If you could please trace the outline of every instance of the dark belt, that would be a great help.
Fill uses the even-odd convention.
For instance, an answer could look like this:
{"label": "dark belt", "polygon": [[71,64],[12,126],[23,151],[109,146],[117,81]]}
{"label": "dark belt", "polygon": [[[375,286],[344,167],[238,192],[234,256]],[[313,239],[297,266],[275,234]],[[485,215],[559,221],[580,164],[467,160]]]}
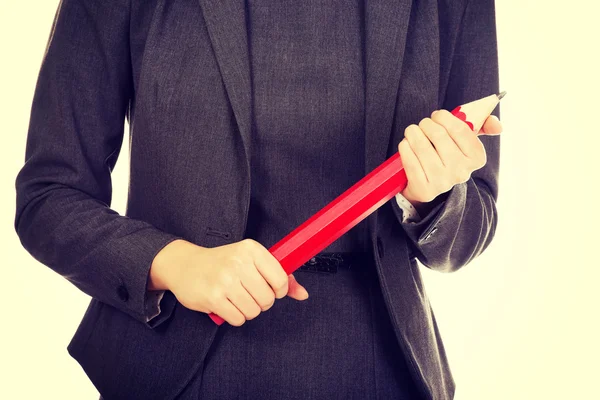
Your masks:
{"label": "dark belt", "polygon": [[340,269],[362,269],[367,268],[365,264],[373,262],[371,254],[366,252],[322,252],[313,257],[297,269],[303,271],[331,274],[335,274]]}

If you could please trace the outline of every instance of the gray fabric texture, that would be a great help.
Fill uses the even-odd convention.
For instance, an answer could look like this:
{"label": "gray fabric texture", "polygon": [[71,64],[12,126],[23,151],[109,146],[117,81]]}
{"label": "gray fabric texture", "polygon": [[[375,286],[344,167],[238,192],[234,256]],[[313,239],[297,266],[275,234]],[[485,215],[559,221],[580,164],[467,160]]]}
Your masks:
{"label": "gray fabric texture", "polygon": [[[93,298],[67,349],[106,399],[173,399],[197,373],[219,329],[205,314],[188,310],[167,290],[161,304],[161,315],[147,323],[145,314],[147,278],[152,259],[166,244],[179,237],[209,248],[242,240],[246,233],[251,187],[250,160],[252,151],[250,63],[243,0],[62,0],[52,27],[33,98],[25,162],[16,179],[16,212],[14,226],[23,246],[31,255]],[[365,175],[395,153],[405,128],[440,108],[449,109],[499,91],[494,0],[428,1],[382,0],[365,5]],[[403,223],[396,201],[387,202],[367,218],[368,235],[385,304],[412,377],[425,399],[453,399],[455,386],[436,321],[423,286],[416,260],[439,272],[453,272],[467,265],[491,244],[497,224],[497,211],[500,135],[481,138],[487,150],[487,164],[473,174],[471,179],[435,199],[437,205],[419,222]],[[129,150],[131,165],[126,214],[120,215],[111,209],[111,173],[122,147],[124,117],[130,121]]]}
{"label": "gray fabric texture", "polygon": [[[362,0],[352,2],[342,1],[256,1],[248,0],[247,20],[252,88],[253,120],[251,174],[252,186],[247,235],[269,248],[364,176],[364,112],[363,21]],[[344,251],[368,251],[367,221],[363,220],[323,250],[327,252]]]}
{"label": "gray fabric texture", "polygon": [[[323,2],[312,1],[248,0],[247,17],[252,89],[253,119],[251,174],[252,189],[246,235],[270,247],[362,177],[364,169],[364,94],[362,44],[364,15],[361,0],[351,3],[344,1]],[[375,324],[370,298],[381,295],[379,285],[372,284],[376,274],[372,260],[368,263],[357,262],[349,272],[340,268],[336,274],[296,271],[296,277],[310,292],[308,301],[299,302],[288,297],[281,299],[266,313],[240,327],[225,326],[213,344],[202,367],[182,395],[181,399],[353,399],[414,399],[416,391],[415,385],[407,370],[383,304],[375,318],[379,324]],[[365,252],[369,260],[368,233],[363,221],[327,247],[323,251]]]}
{"label": "gray fabric texture", "polygon": [[374,263],[356,264],[353,269],[339,269],[336,274],[324,274],[300,270],[294,275],[309,288],[310,298],[302,303],[286,296],[275,303],[268,312],[238,328],[228,325],[220,330],[200,370],[176,400],[216,399],[315,400],[337,399],[358,400],[418,400],[422,398],[408,371],[393,331],[376,276]]}

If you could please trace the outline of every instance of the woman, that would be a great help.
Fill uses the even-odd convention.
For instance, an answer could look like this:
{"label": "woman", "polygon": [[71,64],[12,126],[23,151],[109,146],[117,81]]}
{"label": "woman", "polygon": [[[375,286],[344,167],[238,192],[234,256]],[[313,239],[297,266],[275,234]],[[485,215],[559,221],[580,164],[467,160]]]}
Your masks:
{"label": "woman", "polygon": [[[403,0],[376,3],[251,1],[245,2],[178,0],[61,0],[36,88],[27,146],[27,161],[17,177],[16,229],[26,250],[93,298],[69,348],[104,398],[204,398],[355,398],[444,399],[453,397],[454,387],[443,349],[413,258],[436,270],[456,270],[481,253],[494,236],[499,142],[496,136],[479,139],[446,109],[498,91],[493,1],[445,4]],[[267,249],[384,160],[391,151],[400,151],[409,181],[407,188],[368,221],[363,220],[295,274],[287,277]],[[111,191],[110,173],[120,152],[125,115],[130,121],[131,170],[127,214],[123,217],[110,209]],[[483,132],[496,134],[502,130],[497,119],[489,118]],[[219,328],[206,315],[212,311],[228,322]],[[438,240],[427,239],[439,227]]]}

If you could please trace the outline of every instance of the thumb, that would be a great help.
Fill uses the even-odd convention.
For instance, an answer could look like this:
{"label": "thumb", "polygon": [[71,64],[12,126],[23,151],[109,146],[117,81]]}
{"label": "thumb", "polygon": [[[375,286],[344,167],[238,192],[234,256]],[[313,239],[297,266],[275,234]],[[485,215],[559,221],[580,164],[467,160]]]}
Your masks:
{"label": "thumb", "polygon": [[297,300],[304,300],[308,297],[308,293],[304,287],[299,283],[296,280],[293,274],[288,275],[289,282],[288,291],[288,296]]}
{"label": "thumb", "polygon": [[495,135],[499,135],[503,130],[502,124],[500,121],[495,115],[490,115],[486,120],[479,133],[479,134],[483,134],[491,136]]}

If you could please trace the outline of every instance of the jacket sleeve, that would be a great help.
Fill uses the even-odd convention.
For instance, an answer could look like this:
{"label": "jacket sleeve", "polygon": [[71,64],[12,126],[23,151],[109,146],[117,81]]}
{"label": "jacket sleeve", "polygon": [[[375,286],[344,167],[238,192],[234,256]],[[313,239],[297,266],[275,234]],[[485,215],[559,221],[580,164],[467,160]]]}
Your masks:
{"label": "jacket sleeve", "polygon": [[[432,209],[417,222],[401,222],[409,240],[409,247],[422,264],[434,270],[445,272],[453,272],[466,265],[484,251],[493,239],[498,221],[497,209],[500,139],[501,135],[489,136],[479,136],[486,150],[487,161],[485,166],[473,172],[469,180],[454,187],[433,200]],[[499,92],[499,79],[495,11],[494,0],[469,0],[466,5],[455,47],[446,94],[443,104],[444,109],[451,110],[460,105]],[[399,220],[401,216],[398,204],[392,201],[392,207]],[[498,105],[492,114],[500,117]]]}
{"label": "jacket sleeve", "polygon": [[16,178],[16,211],[14,226],[24,248],[37,260],[60,274],[85,293],[129,315],[152,329],[168,318],[175,304],[172,294],[161,302],[161,315],[149,321],[147,317],[148,301],[147,285],[150,267],[154,257],[163,247],[179,237],[159,229],[144,221],[122,216],[110,208],[112,194],[111,177],[123,140],[124,122],[132,92],[132,79],[129,48],[129,0],[62,0],[57,9],[37,80],[31,111],[26,146],[25,162]]}

